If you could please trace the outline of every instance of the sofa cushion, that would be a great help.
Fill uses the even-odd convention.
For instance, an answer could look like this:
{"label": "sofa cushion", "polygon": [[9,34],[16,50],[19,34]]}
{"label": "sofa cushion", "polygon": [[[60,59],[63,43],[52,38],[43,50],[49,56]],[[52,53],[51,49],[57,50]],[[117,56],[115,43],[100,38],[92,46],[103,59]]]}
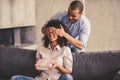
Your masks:
{"label": "sofa cushion", "polygon": [[11,77],[13,75],[22,74],[20,75],[25,75],[33,77],[35,76],[34,61],[35,63],[35,55],[36,51],[32,50],[21,49],[17,48],[13,48],[3,47],[5,48],[0,47],[0,76],[3,77]]}
{"label": "sofa cushion", "polygon": [[118,71],[113,78],[113,80],[120,80],[120,71]]}
{"label": "sofa cushion", "polygon": [[73,72],[72,74],[74,78],[74,80],[112,80],[113,77],[118,70],[120,70],[120,51],[97,51],[95,52],[82,52],[74,54],[73,55]]}

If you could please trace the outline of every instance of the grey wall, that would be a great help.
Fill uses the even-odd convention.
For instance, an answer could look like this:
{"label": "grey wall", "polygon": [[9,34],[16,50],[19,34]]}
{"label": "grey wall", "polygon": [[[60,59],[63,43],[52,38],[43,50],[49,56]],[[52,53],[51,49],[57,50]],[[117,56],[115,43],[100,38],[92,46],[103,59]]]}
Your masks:
{"label": "grey wall", "polygon": [[119,23],[120,19],[120,14],[119,16],[120,10],[120,0],[86,0],[85,3],[85,8],[86,6],[85,12],[87,16],[91,22],[92,30],[91,28],[91,33],[88,43],[87,51],[90,50],[111,50],[120,49],[120,22]]}

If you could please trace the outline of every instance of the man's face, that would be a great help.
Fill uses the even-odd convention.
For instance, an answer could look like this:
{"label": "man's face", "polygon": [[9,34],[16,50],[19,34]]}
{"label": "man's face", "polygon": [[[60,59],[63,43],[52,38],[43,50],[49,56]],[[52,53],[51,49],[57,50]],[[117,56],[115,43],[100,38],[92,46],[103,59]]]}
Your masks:
{"label": "man's face", "polygon": [[81,15],[80,11],[79,10],[79,9],[72,10],[70,7],[68,10],[68,18],[71,23],[73,23],[77,21]]}

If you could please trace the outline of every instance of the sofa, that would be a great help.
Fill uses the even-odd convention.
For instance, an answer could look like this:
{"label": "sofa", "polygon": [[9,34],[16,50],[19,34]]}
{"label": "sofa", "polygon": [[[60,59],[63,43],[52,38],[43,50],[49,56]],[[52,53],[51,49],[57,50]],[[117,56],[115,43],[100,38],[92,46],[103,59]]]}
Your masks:
{"label": "sofa", "polygon": [[[97,51],[81,52],[73,54],[73,69],[72,73],[74,80],[120,80],[120,50],[109,50],[107,51]],[[36,50],[32,50],[16,48],[4,47],[0,47],[0,80],[9,80],[11,76],[16,75],[22,75],[34,77],[38,74],[37,73],[34,67],[35,60]]]}

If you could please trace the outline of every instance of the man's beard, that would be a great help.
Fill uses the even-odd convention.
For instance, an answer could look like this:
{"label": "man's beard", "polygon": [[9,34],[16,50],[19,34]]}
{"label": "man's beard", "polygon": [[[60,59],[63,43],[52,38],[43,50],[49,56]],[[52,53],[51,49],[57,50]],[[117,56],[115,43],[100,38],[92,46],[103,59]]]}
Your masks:
{"label": "man's beard", "polygon": [[70,20],[69,19],[70,23],[74,23],[79,19],[75,20]]}

